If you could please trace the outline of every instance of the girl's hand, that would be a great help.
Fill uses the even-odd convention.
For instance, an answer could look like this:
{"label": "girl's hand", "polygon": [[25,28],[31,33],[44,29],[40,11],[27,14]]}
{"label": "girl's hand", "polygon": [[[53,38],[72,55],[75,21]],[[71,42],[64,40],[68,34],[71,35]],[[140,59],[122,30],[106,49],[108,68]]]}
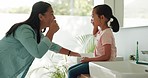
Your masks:
{"label": "girl's hand", "polygon": [[94,27],[94,18],[93,19],[92,17],[91,22]]}
{"label": "girl's hand", "polygon": [[90,62],[90,58],[88,57],[84,57],[80,60],[82,63],[86,62]]}

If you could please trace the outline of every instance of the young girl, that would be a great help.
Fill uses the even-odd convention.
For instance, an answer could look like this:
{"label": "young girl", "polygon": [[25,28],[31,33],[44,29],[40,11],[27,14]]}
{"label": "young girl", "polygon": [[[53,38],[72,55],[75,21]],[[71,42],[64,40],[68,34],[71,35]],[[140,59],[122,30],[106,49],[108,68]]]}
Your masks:
{"label": "young girl", "polygon": [[[119,30],[119,24],[116,18],[113,16],[111,8],[108,5],[104,4],[102,5],[98,5],[93,8],[92,14],[92,18],[91,22],[92,22],[94,28],[93,29],[93,34],[96,38],[97,42],[96,44],[97,44],[95,48],[94,53],[95,57],[91,58],[87,57],[83,57],[83,59],[81,61],[82,63],[75,65],[69,68],[68,73],[68,78],[76,78],[81,74],[89,74],[89,62],[94,61],[113,61],[116,56],[116,50],[115,41],[112,31],[114,32],[118,32]],[[99,26],[99,30],[98,28]]]}

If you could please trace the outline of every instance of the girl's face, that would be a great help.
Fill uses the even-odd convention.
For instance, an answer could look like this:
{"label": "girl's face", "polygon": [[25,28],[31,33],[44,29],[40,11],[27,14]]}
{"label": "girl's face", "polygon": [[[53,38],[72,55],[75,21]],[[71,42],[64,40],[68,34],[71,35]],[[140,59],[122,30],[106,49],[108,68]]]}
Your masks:
{"label": "girl's face", "polygon": [[100,26],[101,22],[101,20],[96,13],[95,9],[94,8],[92,12],[92,16],[91,23],[92,23],[94,27],[96,27]]}
{"label": "girl's face", "polygon": [[45,12],[43,16],[41,13],[39,16],[40,19],[41,29],[43,29],[50,26],[51,22],[56,19],[55,18],[55,17],[53,13],[54,13],[52,8],[49,8],[47,12],[46,13]]}

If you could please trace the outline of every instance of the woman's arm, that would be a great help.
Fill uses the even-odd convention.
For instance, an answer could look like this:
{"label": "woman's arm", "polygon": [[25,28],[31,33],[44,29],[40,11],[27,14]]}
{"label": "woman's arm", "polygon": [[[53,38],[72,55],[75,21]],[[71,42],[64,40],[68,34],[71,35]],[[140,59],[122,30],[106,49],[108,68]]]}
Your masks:
{"label": "woman's arm", "polygon": [[71,52],[73,51],[63,48],[62,47],[59,53],[64,54],[70,56],[74,56],[81,57],[81,55],[80,54],[76,52]]}
{"label": "woman's arm", "polygon": [[[80,57],[80,54],[75,52],[73,52],[60,46],[59,45],[52,42],[53,37],[54,33],[56,33],[59,29],[59,27],[57,23],[56,24],[56,20],[54,20],[51,24],[48,31],[46,35],[50,40],[52,43],[51,47],[49,49],[55,52],[59,52],[59,53],[64,54],[70,56],[75,56]],[[59,50],[60,50],[61,51],[59,51]]]}
{"label": "woman's arm", "polygon": [[48,39],[50,38],[45,37],[41,40],[39,44],[37,43],[36,36],[34,31],[30,26],[25,24],[25,25],[20,26],[15,32],[15,38],[22,44],[26,51],[26,52],[30,53],[33,57],[40,58],[48,51],[49,47],[53,46],[52,45],[52,42]]}

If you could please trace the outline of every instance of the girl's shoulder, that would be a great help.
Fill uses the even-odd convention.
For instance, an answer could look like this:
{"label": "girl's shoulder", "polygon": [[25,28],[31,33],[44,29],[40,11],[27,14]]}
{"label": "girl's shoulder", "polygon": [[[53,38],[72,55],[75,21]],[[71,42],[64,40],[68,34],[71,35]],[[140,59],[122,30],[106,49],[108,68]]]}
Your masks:
{"label": "girl's shoulder", "polygon": [[102,31],[104,33],[108,33],[108,34],[112,33],[112,32],[111,28],[108,28]]}
{"label": "girl's shoulder", "polygon": [[113,33],[111,29],[109,28],[105,29],[101,34],[101,36],[104,36],[109,37],[113,36]]}

